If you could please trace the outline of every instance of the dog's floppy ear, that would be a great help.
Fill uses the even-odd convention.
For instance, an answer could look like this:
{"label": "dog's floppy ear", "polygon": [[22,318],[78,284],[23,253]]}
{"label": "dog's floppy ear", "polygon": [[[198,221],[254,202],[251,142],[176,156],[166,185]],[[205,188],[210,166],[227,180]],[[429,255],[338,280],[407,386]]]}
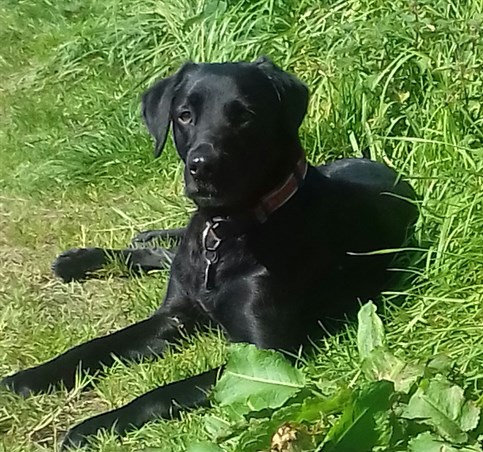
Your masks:
{"label": "dog's floppy ear", "polygon": [[292,132],[296,133],[307,111],[308,103],[308,90],[305,84],[301,82],[298,78],[284,71],[273,63],[268,57],[262,56],[256,60],[254,64],[269,78],[279,98],[285,123]]}
{"label": "dog's floppy ear", "polygon": [[171,120],[170,113],[172,100],[174,95],[175,88],[188,68],[195,66],[195,63],[186,63],[176,74],[158,81],[142,95],[142,115],[145,123],[150,133],[155,138],[155,145],[154,154],[155,158],[159,157],[165,145],[170,126]]}
{"label": "dog's floppy ear", "polygon": [[170,114],[171,103],[173,96],[174,81],[176,76],[174,75],[157,82],[142,95],[142,115],[148,130],[155,140],[154,157],[159,157],[165,145],[171,121]]}

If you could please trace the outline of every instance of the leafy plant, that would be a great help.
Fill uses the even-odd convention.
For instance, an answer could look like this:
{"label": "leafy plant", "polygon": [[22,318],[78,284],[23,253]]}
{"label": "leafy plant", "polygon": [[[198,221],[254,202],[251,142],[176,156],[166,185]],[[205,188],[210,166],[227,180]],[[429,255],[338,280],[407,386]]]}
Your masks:
{"label": "leafy plant", "polygon": [[222,417],[209,416],[206,426],[219,445],[206,444],[192,451],[230,450],[247,452],[264,450],[277,451],[356,452],[373,451],[410,451],[414,452],[447,451],[483,451],[477,440],[476,430],[480,419],[480,408],[473,402],[466,399],[462,388],[450,381],[448,367],[441,356],[427,362],[407,362],[393,354],[388,348],[383,323],[377,314],[375,305],[371,301],[360,309],[357,339],[361,366],[361,376],[352,389],[343,388],[328,399],[321,396],[314,381],[308,381],[300,370],[295,368],[279,353],[244,344],[233,345],[225,372],[215,387],[214,398],[221,409]]}
{"label": "leafy plant", "polygon": [[237,344],[233,349],[230,358],[229,365],[216,386],[213,397],[223,406],[229,407],[237,414],[242,416],[255,411],[278,408],[284,405],[288,399],[297,394],[305,385],[305,379],[302,373],[296,369],[279,353],[272,351],[266,351],[261,354],[254,346],[246,344]]}

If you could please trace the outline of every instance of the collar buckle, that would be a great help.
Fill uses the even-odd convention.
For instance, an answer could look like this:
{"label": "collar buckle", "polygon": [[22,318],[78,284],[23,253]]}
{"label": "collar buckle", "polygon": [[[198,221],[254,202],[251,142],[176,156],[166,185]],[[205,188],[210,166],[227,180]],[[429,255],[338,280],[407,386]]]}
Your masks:
{"label": "collar buckle", "polygon": [[210,290],[213,286],[213,281],[215,274],[215,265],[219,260],[218,250],[222,242],[222,238],[217,235],[216,230],[222,221],[228,221],[220,217],[215,217],[210,221],[206,221],[206,225],[202,233],[202,240],[203,256],[206,262],[204,281],[205,289]]}

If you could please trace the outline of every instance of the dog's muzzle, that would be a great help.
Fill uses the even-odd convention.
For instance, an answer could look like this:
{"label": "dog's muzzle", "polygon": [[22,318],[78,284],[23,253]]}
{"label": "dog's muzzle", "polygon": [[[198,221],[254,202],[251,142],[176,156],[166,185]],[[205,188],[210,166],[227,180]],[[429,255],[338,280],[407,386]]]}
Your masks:
{"label": "dog's muzzle", "polygon": [[194,180],[199,181],[205,181],[212,177],[216,164],[216,156],[213,147],[210,143],[201,143],[191,150],[189,151],[187,161],[186,160],[187,171]]}

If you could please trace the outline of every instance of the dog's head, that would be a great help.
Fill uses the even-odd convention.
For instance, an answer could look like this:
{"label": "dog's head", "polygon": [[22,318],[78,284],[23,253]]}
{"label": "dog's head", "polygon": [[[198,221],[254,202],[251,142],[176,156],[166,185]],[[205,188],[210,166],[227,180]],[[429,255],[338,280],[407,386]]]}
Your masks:
{"label": "dog's head", "polygon": [[252,206],[262,196],[281,182],[293,169],[302,152],[298,138],[298,129],[305,115],[308,101],[307,87],[295,77],[283,71],[264,57],[253,63],[240,62],[236,63],[200,64],[187,63],[175,74],[159,81],[143,94],[143,116],[149,131],[155,139],[155,156],[159,157],[164,147],[171,123],[177,152],[185,164],[186,193],[199,207],[221,207],[234,209]]}

